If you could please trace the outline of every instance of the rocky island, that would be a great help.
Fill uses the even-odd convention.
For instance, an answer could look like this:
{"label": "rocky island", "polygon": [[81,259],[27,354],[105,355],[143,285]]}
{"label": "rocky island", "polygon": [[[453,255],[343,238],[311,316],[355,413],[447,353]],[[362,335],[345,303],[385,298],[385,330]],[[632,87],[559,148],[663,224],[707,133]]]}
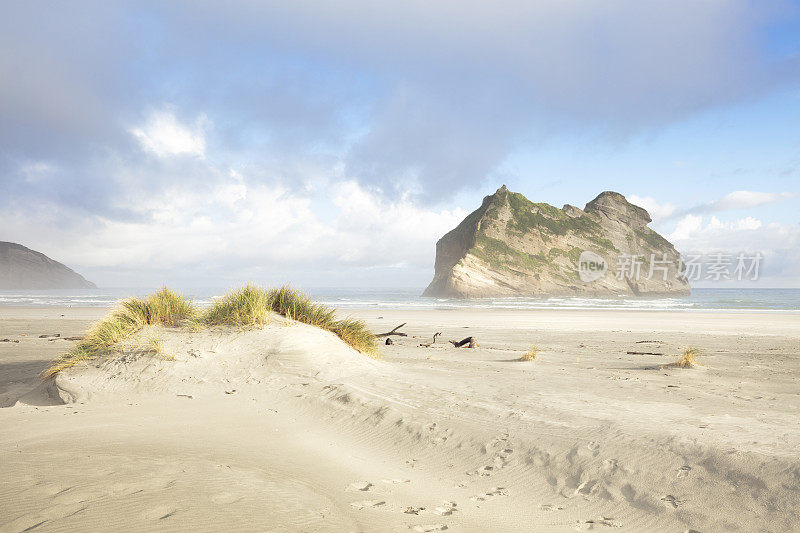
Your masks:
{"label": "rocky island", "polygon": [[73,289],[96,288],[95,284],[87,280],[73,270],[43,254],[16,243],[0,241],[0,290],[60,289]]}
{"label": "rocky island", "polygon": [[623,195],[610,191],[602,192],[582,209],[568,204],[560,209],[545,203],[534,203],[521,194],[512,192],[504,185],[493,194],[484,198],[482,205],[437,242],[434,278],[422,296],[461,297],[588,295],[634,295],[649,296],[690,294],[689,282],[680,273],[682,266],[679,254],[671,243],[646,225],[652,221],[646,210],[628,202]]}

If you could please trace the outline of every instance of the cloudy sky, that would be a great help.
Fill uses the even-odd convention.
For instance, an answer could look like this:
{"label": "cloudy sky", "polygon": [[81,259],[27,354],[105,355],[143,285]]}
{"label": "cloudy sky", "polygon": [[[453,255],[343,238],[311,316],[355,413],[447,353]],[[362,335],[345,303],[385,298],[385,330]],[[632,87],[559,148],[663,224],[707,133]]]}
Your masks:
{"label": "cloudy sky", "polygon": [[222,287],[249,280],[269,284],[291,281],[303,287],[424,287],[432,276],[435,241],[503,183],[536,201],[582,205],[604,190],[616,190],[650,211],[654,227],[685,252],[762,251],[765,255],[762,285],[800,287],[800,8],[794,2],[727,0],[614,1],[436,1],[377,2],[361,0],[270,2],[37,2],[4,2],[0,33],[0,239],[18,242],[66,263],[104,287],[145,287],[165,282],[178,287]]}

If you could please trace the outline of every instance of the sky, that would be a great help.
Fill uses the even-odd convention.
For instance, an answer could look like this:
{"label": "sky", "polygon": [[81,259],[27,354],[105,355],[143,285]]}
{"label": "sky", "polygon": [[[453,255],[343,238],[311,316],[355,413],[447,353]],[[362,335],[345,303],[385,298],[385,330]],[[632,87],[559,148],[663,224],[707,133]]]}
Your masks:
{"label": "sky", "polygon": [[423,288],[432,278],[436,241],[503,184],[534,201],[582,206],[604,190],[616,190],[651,213],[653,227],[685,253],[763,253],[760,287],[800,287],[800,3],[785,1],[702,0],[570,1],[306,1],[4,2],[0,29],[0,239],[20,243],[64,263],[103,287],[228,287],[247,281],[268,285],[290,282],[306,288]]}

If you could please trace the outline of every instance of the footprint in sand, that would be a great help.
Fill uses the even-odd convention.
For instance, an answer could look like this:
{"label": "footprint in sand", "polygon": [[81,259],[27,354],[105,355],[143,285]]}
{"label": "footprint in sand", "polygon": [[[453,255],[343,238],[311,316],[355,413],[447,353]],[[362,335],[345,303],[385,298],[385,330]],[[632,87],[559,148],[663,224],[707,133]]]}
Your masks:
{"label": "footprint in sand", "polygon": [[458,510],[457,507],[457,503],[450,501],[451,502],[446,502],[441,506],[437,507],[432,511],[436,514],[442,516],[447,516],[451,515]]}
{"label": "footprint in sand", "polygon": [[350,484],[345,490],[347,492],[370,491],[374,485],[372,483],[364,481],[359,481]]}
{"label": "footprint in sand", "polygon": [[479,502],[486,501],[493,498],[497,496],[505,496],[509,493],[505,488],[501,487],[491,487],[487,492],[476,495],[471,497],[470,500]]}
{"label": "footprint in sand", "polygon": [[363,500],[361,501],[351,502],[350,505],[353,509],[359,510],[371,508],[378,508],[383,506],[387,503],[382,500]]}
{"label": "footprint in sand", "polygon": [[425,533],[439,531],[443,531],[448,529],[448,526],[444,524],[432,524],[428,525],[417,525],[412,527],[411,529],[416,532],[421,532]]}
{"label": "footprint in sand", "polygon": [[600,517],[595,519],[578,522],[574,528],[576,531],[589,530],[593,529],[597,526],[604,527],[621,528],[623,524],[621,524],[610,517]]}
{"label": "footprint in sand", "polygon": [[410,479],[383,479],[382,482],[388,484],[410,483]]}
{"label": "footprint in sand", "polygon": [[564,509],[564,507],[558,506],[551,504],[544,504],[540,506],[540,509],[544,511],[559,511]]}
{"label": "footprint in sand", "polygon": [[613,474],[618,468],[618,461],[614,459],[608,459],[603,461],[602,466],[603,471],[607,474]]}
{"label": "footprint in sand", "polygon": [[598,481],[596,480],[587,480],[579,485],[574,492],[574,496],[584,496],[584,497],[596,494],[599,490]]}
{"label": "footprint in sand", "polygon": [[403,510],[404,514],[409,514],[418,515],[421,511],[425,510],[425,507],[416,507],[410,506]]}
{"label": "footprint in sand", "polygon": [[678,479],[679,478],[686,478],[689,474],[690,469],[691,471],[691,466],[685,465],[679,468],[678,467],[676,474]]}
{"label": "footprint in sand", "polygon": [[466,474],[471,476],[475,475],[483,477],[490,476],[494,470],[494,466],[487,465],[471,472],[466,472]]}
{"label": "footprint in sand", "polygon": [[678,507],[683,501],[676,498],[675,496],[671,495],[667,495],[661,498],[661,500],[665,502],[665,504],[677,509]]}

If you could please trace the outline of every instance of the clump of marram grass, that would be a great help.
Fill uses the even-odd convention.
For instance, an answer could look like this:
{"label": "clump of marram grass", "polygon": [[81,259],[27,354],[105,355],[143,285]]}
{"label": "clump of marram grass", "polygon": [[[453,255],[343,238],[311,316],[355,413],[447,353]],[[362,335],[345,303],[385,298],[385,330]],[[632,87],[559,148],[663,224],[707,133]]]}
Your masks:
{"label": "clump of marram grass", "polygon": [[688,368],[693,368],[696,366],[704,366],[696,359],[699,355],[699,350],[694,348],[689,347],[685,349],[683,353],[678,360],[670,364],[665,366],[669,367]]}
{"label": "clump of marram grass", "polygon": [[214,301],[211,307],[203,314],[201,321],[209,325],[263,326],[268,323],[272,306],[271,293],[253,285],[248,284],[237,290],[233,291]]}
{"label": "clump of marram grass", "polygon": [[[375,338],[362,321],[350,318],[336,319],[335,310],[311,301],[309,297],[286,286],[268,291],[249,284],[216,300],[210,308],[203,313],[199,312],[193,302],[165,288],[146,298],[130,298],[122,301],[112,313],[92,326],[85,337],[70,351],[59,357],[41,375],[46,379],[82,361],[87,361],[112,354],[117,343],[137,332],[147,325],[182,326],[194,331],[204,326],[217,325],[248,326],[262,327],[268,323],[272,312],[334,333],[355,350],[371,356],[375,355]],[[148,351],[159,354],[163,353],[161,342],[150,339]]]}
{"label": "clump of marram grass", "polygon": [[199,321],[208,325],[262,326],[268,323],[271,311],[287,318],[333,332],[349,345],[361,353],[371,355],[375,354],[375,336],[367,330],[363,322],[349,318],[337,320],[335,310],[314,302],[306,295],[287,286],[269,290],[265,290],[249,284],[242,288],[232,292],[216,300]]}
{"label": "clump of marram grass", "polygon": [[331,309],[321,304],[314,303],[308,296],[287,286],[270,291],[271,308],[276,313],[297,321],[316,326],[332,331],[337,322],[335,316],[335,309]]}
{"label": "clump of marram grass", "polygon": [[115,344],[138,331],[146,325],[178,326],[182,321],[195,319],[198,313],[192,301],[163,287],[159,291],[146,298],[130,298],[122,301],[114,311],[91,327],[84,338],[71,350],[57,358],[41,375],[46,379],[82,361],[86,361],[112,354]]}
{"label": "clump of marram grass", "polygon": [[[151,325],[157,324],[169,327],[173,327],[179,325],[183,320],[195,318],[198,314],[198,310],[191,299],[187,299],[181,295],[169,290],[165,285],[158,291],[150,296],[144,301],[146,304],[141,312],[146,324]],[[137,301],[136,299],[127,300],[129,306],[131,302]]]}
{"label": "clump of marram grass", "polygon": [[335,323],[331,331],[341,338],[344,342],[360,352],[373,357],[378,356],[375,346],[376,337],[371,332],[367,330],[365,325],[362,321],[353,319],[348,317]]}
{"label": "clump of marram grass", "polygon": [[161,356],[165,359],[171,361],[175,361],[174,355],[168,354],[165,351],[162,338],[156,336],[148,337],[147,342],[146,352],[157,355]]}
{"label": "clump of marram grass", "polygon": [[366,329],[366,325],[362,321],[349,318],[337,320],[335,316],[335,310],[314,302],[307,296],[287,286],[270,291],[272,311],[291,319],[321,328],[332,332],[353,348],[362,353],[369,355],[375,355],[375,336]]}
{"label": "clump of marram grass", "polygon": [[536,359],[538,355],[539,350],[536,346],[532,346],[529,350],[524,353],[517,361],[532,361]]}
{"label": "clump of marram grass", "polygon": [[147,349],[149,352],[161,355],[164,351],[163,344],[163,339],[154,336],[148,338],[147,343]]}

